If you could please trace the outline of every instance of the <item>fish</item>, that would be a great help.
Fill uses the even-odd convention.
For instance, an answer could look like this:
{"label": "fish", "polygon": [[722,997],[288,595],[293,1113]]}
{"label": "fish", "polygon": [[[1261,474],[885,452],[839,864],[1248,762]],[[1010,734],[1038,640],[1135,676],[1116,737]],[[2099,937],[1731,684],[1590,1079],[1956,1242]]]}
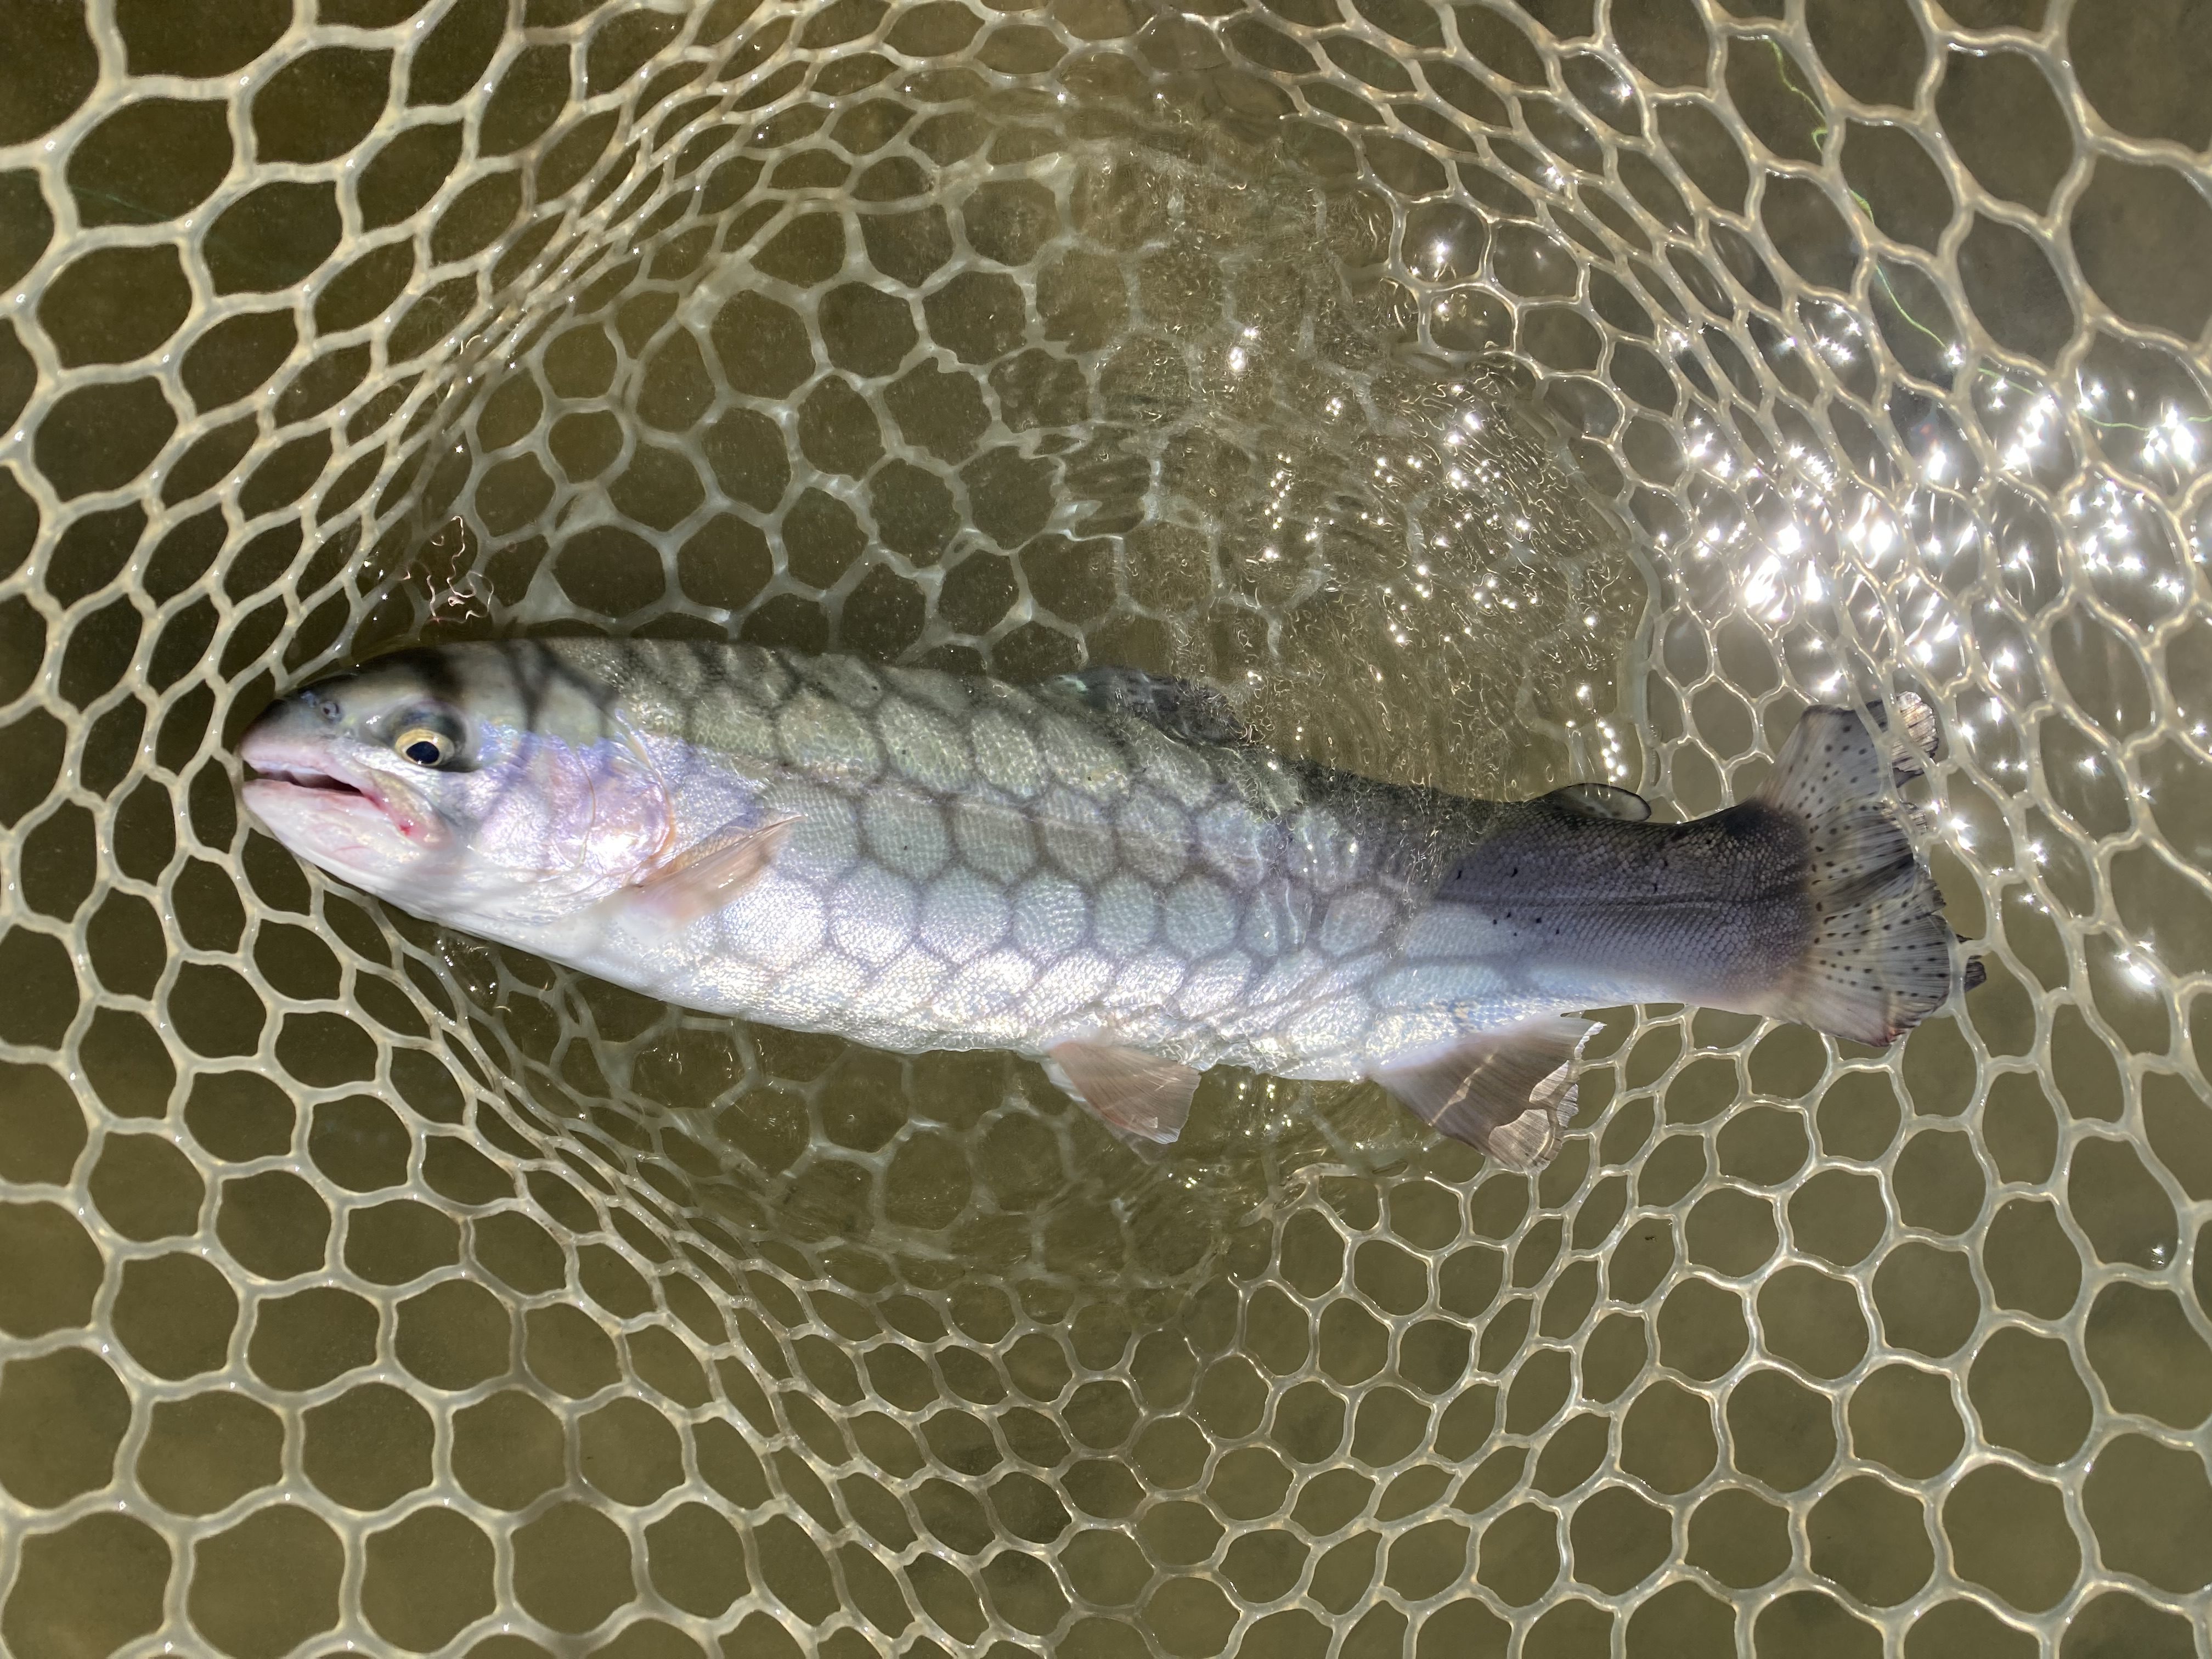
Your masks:
{"label": "fish", "polygon": [[1486,801],[1341,771],[1267,749],[1214,688],[1125,668],[1093,668],[1033,684],[723,642],[546,638],[404,649],[320,679],[273,702],[240,741],[246,811],[300,859],[414,915],[537,954],[672,1004],[899,1051],[998,1048],[1031,1057],[1126,1143],[1154,1154],[1181,1134],[1201,1073],[1227,1065],[1288,1079],[1372,1079],[1436,1128],[1519,1170],[1554,1158],[1577,1112],[1576,1063],[1595,1008],[1679,1003],[1799,1023],[1855,1042],[1886,1046],[1945,1002],[1968,977],[1897,782],[1918,766],[1923,735],[1850,706],[1808,708],[1754,795],[1704,817],[1668,823],[1629,790],[1584,781],[1522,802]]}

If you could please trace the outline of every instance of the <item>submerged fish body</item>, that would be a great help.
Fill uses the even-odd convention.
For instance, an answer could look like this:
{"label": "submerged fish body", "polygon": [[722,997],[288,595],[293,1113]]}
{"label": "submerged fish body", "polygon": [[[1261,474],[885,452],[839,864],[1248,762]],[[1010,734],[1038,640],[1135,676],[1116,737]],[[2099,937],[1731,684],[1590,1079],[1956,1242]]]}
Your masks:
{"label": "submerged fish body", "polygon": [[1934,886],[1912,853],[1881,746],[1856,710],[1811,710],[1762,797],[1690,823],[1641,823],[1636,797],[1585,785],[1525,804],[1474,801],[1324,769],[1247,744],[1214,693],[1115,670],[1031,686],[732,645],[569,641],[464,645],[394,654],[276,703],[242,742],[249,809],[296,854],[411,912],[549,957],[675,1003],[905,1051],[995,1046],[1036,1055],[1126,1135],[1172,1140],[1200,1072],[1223,1063],[1304,1079],[1375,1077],[1439,1127],[1524,1167],[1548,1158],[1573,1107],[1565,1065],[1583,1028],[1566,1011],[1636,1001],[1681,1001],[1798,1019],[1866,1042],[1887,1042],[1950,994],[1955,953]]}

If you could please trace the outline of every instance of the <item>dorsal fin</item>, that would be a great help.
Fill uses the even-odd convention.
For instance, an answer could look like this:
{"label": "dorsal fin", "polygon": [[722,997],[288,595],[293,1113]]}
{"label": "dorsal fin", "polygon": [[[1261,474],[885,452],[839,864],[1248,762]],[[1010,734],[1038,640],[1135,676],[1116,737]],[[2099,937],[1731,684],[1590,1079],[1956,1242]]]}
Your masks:
{"label": "dorsal fin", "polygon": [[1647,821],[1651,816],[1650,804],[1638,794],[1618,787],[1595,782],[1580,782],[1557,788],[1540,799],[1586,816],[1634,823]]}
{"label": "dorsal fin", "polygon": [[1043,690],[1073,699],[1103,713],[1127,714],[1144,720],[1179,740],[1195,744],[1239,744],[1252,741],[1252,731],[1234,712],[1222,690],[1203,684],[1121,666],[1091,666],[1046,680]]}

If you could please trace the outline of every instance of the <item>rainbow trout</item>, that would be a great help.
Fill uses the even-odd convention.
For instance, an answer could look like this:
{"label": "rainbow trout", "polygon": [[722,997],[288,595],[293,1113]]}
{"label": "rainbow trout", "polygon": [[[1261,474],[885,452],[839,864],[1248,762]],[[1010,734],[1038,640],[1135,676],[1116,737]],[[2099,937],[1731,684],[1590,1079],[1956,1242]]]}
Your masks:
{"label": "rainbow trout", "polygon": [[1203,1070],[1226,1063],[1291,1079],[1374,1079],[1437,1127],[1522,1170],[1553,1156],[1574,1109],[1575,1010],[1642,1001],[1685,1002],[1794,1021],[1863,1042],[1886,1044],[1946,1000],[1960,975],[1938,891],[1913,849],[1886,738],[1856,709],[1809,709],[1756,798],[1690,823],[1660,823],[1628,792],[1585,783],[1525,803],[1487,802],[1369,780],[1276,755],[1250,742],[1216,691],[1121,670],[1095,670],[1032,686],[735,645],[564,640],[462,645],[393,653],[276,702],[243,738],[248,809],[297,855],[407,911],[552,958],[670,1002],[902,1051],[1000,1047],[1033,1056],[1125,1139],[1171,1142]]}

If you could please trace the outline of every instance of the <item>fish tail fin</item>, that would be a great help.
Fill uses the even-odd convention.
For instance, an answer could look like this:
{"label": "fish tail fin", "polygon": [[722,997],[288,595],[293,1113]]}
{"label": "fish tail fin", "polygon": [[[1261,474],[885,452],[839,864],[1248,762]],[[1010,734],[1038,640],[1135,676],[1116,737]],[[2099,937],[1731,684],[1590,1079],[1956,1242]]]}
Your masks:
{"label": "fish tail fin", "polygon": [[[1759,794],[1763,804],[1798,817],[1808,838],[1805,876],[1812,936],[1802,957],[1768,998],[1762,1012],[1853,1041],[1884,1047],[1947,1000],[1958,981],[1954,936],[1943,915],[1942,894],[1912,845],[1910,810],[1893,793],[1893,777],[1918,771],[1918,755],[1893,756],[1860,710],[1818,706],[1807,711],[1781,753],[1776,774]],[[1900,720],[1905,736],[1932,755],[1932,722],[1923,714]]]}

